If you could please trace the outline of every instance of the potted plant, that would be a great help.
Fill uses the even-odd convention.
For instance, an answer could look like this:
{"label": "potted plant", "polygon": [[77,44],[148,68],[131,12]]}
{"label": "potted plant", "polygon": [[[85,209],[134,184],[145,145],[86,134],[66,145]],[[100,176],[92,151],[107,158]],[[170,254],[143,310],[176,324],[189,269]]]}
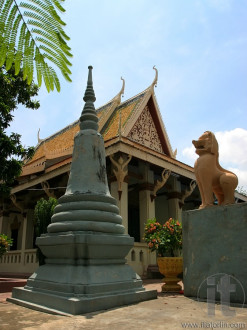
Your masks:
{"label": "potted plant", "polygon": [[3,234],[0,234],[0,258],[8,251],[8,247],[12,246],[13,239],[7,238],[9,237]]}
{"label": "potted plant", "polygon": [[148,246],[151,251],[157,251],[157,261],[159,268],[160,273],[161,273],[166,277],[162,280],[166,283],[162,287],[162,291],[174,291],[176,292],[182,290],[181,285],[177,284],[180,280],[177,276],[183,272],[183,261],[181,256],[182,244],[182,227],[181,223],[177,220],[170,218],[163,224],[159,223],[156,219],[151,219],[145,224],[144,239]]}

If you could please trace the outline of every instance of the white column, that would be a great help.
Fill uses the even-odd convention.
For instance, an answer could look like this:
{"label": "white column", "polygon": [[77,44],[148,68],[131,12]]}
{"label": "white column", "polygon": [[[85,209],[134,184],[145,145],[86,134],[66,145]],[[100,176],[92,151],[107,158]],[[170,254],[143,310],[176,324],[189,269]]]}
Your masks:
{"label": "white column", "polygon": [[116,199],[120,214],[122,216],[123,222],[124,223],[122,223],[125,229],[125,233],[128,234],[128,183],[124,182],[122,184],[122,189],[121,198],[119,199],[118,185],[117,181],[115,181],[111,183],[111,195]]}
{"label": "white column", "polygon": [[173,218],[177,220],[182,220],[178,218],[179,216],[179,199],[177,198],[171,198],[168,200],[169,210],[169,217]]}
{"label": "white column", "polygon": [[26,238],[26,242],[25,249],[33,249],[33,244],[34,226],[34,210],[29,209],[27,213],[27,223]]}
{"label": "white column", "polygon": [[139,192],[139,196],[140,214],[140,238],[141,242],[143,242],[144,230],[145,223],[146,223],[148,219],[152,219],[155,218],[155,201],[151,202],[150,191],[151,190],[142,190]]}
{"label": "white column", "polygon": [[173,177],[171,179],[172,186],[172,190],[169,193],[168,197],[169,213],[169,217],[171,217],[180,221],[181,221],[181,211],[179,206],[179,202],[181,197],[181,185],[177,178]]}
{"label": "white column", "polygon": [[26,241],[27,225],[27,213],[25,213],[23,217],[22,235],[21,246],[21,264],[24,265],[25,263],[25,259],[24,261],[25,255]]}
{"label": "white column", "polygon": [[2,214],[0,217],[0,233],[3,233],[3,224],[4,218]]}
{"label": "white column", "polygon": [[2,215],[0,218],[0,233],[4,234],[10,237],[11,232],[9,226],[9,215]]}
{"label": "white column", "polygon": [[139,198],[140,220],[140,241],[143,242],[144,230],[145,223],[146,223],[148,219],[156,218],[155,217],[155,200],[151,201],[151,197],[150,196],[153,189],[154,179],[153,170],[152,172],[149,168],[149,164],[141,162],[139,164],[139,168],[140,172],[143,176],[143,183],[141,183],[141,188],[139,192]]}

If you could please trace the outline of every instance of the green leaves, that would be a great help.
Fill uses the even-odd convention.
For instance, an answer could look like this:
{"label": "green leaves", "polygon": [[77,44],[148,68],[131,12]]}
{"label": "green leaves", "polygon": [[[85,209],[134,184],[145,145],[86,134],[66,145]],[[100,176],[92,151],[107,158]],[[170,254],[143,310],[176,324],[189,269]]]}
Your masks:
{"label": "green leaves", "polygon": [[[43,198],[41,198],[37,203],[34,210],[34,224],[36,237],[42,236],[40,235],[46,233],[47,233],[47,227],[51,222],[51,218],[54,213],[54,210],[57,204],[57,200],[54,198],[50,197],[48,201]],[[45,257],[41,251],[39,247],[37,247],[37,256],[39,261],[39,265],[41,265],[45,264]]]}
{"label": "green leaves", "polygon": [[47,227],[51,222],[51,218],[54,212],[54,209],[57,204],[57,200],[54,198],[50,197],[47,201],[43,198],[40,199],[37,203],[34,210],[35,222],[35,227],[36,235],[39,236],[44,233],[47,233]]}
{"label": "green leaves", "polygon": [[159,223],[156,219],[149,219],[145,225],[144,234],[144,239],[148,246],[151,251],[157,251],[159,256],[167,256],[167,252],[172,257],[178,251],[182,249],[182,225],[179,221],[172,219],[174,218],[169,218],[163,225]]}
{"label": "green leaves", "polygon": [[15,133],[7,134],[6,130],[10,125],[10,124],[13,119],[13,112],[19,103],[30,109],[39,109],[39,102],[32,99],[32,97],[37,95],[38,91],[38,86],[32,83],[29,85],[23,79],[23,74],[22,69],[15,77],[15,70],[13,65],[7,73],[5,66],[2,67],[0,67],[0,144],[0,197],[8,196],[16,177],[20,175],[23,163],[23,160],[32,157],[35,149],[31,147],[27,148],[21,145],[20,135]]}
{"label": "green leaves", "polygon": [[12,246],[13,240],[14,239],[9,238],[7,235],[1,234],[0,235],[0,258],[8,251],[8,247]]}
{"label": "green leaves", "polygon": [[36,77],[39,87],[44,80],[48,92],[55,89],[60,92],[60,83],[55,70],[50,64],[55,65],[60,71],[67,81],[71,81],[71,72],[69,68],[71,64],[68,58],[73,56],[70,52],[70,47],[66,44],[69,39],[63,29],[65,24],[56,11],[65,11],[61,4],[65,0],[27,0],[18,5],[15,0],[0,0],[0,68],[5,62],[7,72],[14,64],[16,76],[23,68],[23,79],[27,80],[28,84],[32,82],[35,70],[36,68]]}

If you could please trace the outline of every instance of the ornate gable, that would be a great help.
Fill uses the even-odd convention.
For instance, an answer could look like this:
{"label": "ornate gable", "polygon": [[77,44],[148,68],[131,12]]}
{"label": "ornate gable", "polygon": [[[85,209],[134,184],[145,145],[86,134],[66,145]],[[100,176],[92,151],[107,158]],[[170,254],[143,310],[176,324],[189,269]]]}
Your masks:
{"label": "ornate gable", "polygon": [[148,105],[144,108],[144,109],[133,127],[129,133],[127,137],[134,141],[135,141],[154,150],[162,153],[164,152],[155,125],[152,117],[149,110]]}

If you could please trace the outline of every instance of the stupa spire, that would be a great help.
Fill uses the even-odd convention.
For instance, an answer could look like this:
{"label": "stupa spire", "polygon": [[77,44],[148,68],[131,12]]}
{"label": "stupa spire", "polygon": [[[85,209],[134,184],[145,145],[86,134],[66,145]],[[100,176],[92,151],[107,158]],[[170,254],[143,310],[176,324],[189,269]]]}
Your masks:
{"label": "stupa spire", "polygon": [[84,96],[83,100],[86,102],[89,101],[95,102],[96,99],[93,87],[92,72],[93,67],[92,66],[88,66],[89,71],[88,74],[88,78],[87,85]]}
{"label": "stupa spire", "polygon": [[83,99],[85,103],[80,119],[80,128],[81,130],[86,129],[93,129],[97,131],[98,129],[98,119],[94,105],[94,103],[96,99],[93,87],[92,72],[93,67],[89,66],[88,78],[86,90]]}

